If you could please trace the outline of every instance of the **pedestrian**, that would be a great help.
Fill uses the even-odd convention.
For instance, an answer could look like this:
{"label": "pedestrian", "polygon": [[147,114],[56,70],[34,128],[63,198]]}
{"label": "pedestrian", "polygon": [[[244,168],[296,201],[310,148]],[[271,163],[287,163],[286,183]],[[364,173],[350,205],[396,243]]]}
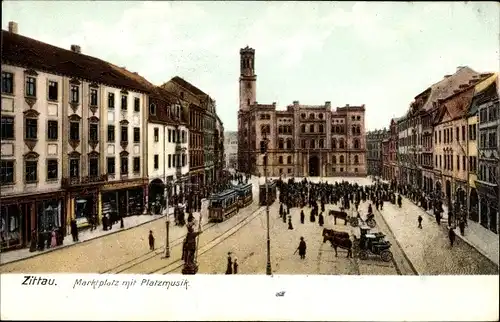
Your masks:
{"label": "pedestrian", "polygon": [[464,219],[461,219],[459,223],[459,224],[460,233],[463,237],[465,233],[465,223],[466,223]]}
{"label": "pedestrian", "polygon": [[155,239],[153,235],[153,233],[150,229],[148,239],[149,243],[150,251],[152,251],[156,248],[154,246],[155,240]]}
{"label": "pedestrian", "polygon": [[293,230],[293,224],[292,226],[291,216],[289,216],[288,219],[288,228],[289,230]]}
{"label": "pedestrian", "polygon": [[421,215],[419,215],[418,218],[418,228],[422,229],[422,221],[423,219]]}
{"label": "pedestrian", "polygon": [[305,216],[304,212],[302,209],[300,215],[300,220],[301,224],[304,224]]}
{"label": "pedestrian", "polygon": [[227,263],[226,275],[231,274],[232,274],[233,265],[232,262],[231,256],[231,252],[228,252]]}
{"label": "pedestrian", "polygon": [[51,240],[50,247],[53,248],[57,246],[57,240],[56,231],[54,228],[51,233]]}
{"label": "pedestrian", "polygon": [[237,274],[238,272],[238,265],[237,258],[234,259],[233,268],[233,274]]}
{"label": "pedestrian", "polygon": [[35,252],[37,249],[37,232],[34,228],[31,233],[30,247],[29,250],[31,252]]}
{"label": "pedestrian", "polygon": [[318,222],[321,228],[322,226],[323,228],[324,222],[324,217],[322,211],[319,215]]}
{"label": "pedestrian", "polygon": [[282,219],[284,224],[285,222],[286,224],[286,219],[287,217],[285,213],[283,213]]}
{"label": "pedestrian", "polygon": [[78,240],[78,232],[76,220],[73,218],[70,223],[70,229],[73,240],[73,242],[77,242]]}
{"label": "pedestrian", "polygon": [[453,227],[450,227],[449,230],[448,235],[450,243],[450,247],[454,247],[453,246],[455,240],[455,237],[456,235],[454,230]]}
{"label": "pedestrian", "polygon": [[305,242],[303,237],[300,237],[300,242],[298,248],[297,248],[299,253],[300,259],[305,259],[306,251],[307,245],[306,247],[306,242]]}
{"label": "pedestrian", "polygon": [[107,214],[103,216],[102,220],[103,230],[106,231],[108,230],[108,219]]}

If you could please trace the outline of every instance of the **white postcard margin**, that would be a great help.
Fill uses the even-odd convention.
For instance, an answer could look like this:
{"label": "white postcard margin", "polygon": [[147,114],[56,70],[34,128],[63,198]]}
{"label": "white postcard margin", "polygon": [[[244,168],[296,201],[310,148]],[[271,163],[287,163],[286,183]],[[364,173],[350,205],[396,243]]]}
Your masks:
{"label": "white postcard margin", "polygon": [[275,320],[302,321],[307,320],[382,321],[422,320],[429,321],[477,321],[498,320],[499,314],[499,276],[425,276],[413,277],[391,276],[329,276],[313,275],[309,276],[289,275],[274,276],[244,275],[109,275],[87,274],[47,274],[41,275],[19,274],[0,274],[1,297],[0,310],[2,320],[211,320]]}

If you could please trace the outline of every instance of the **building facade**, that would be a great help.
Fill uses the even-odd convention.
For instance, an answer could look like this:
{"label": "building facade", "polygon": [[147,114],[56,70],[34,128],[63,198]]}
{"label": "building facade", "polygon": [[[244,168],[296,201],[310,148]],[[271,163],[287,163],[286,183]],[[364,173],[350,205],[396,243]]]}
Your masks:
{"label": "building facade", "polygon": [[[16,23],[9,23],[9,31],[2,30],[3,47],[2,58],[2,187],[1,194],[2,250],[25,246],[30,241],[32,230],[42,233],[59,228],[63,234],[68,232],[70,220],[75,219],[79,227],[87,226],[91,217],[96,214],[98,220],[105,213],[116,213],[120,216],[142,213],[147,183],[144,161],[145,157],[144,138],[148,97],[148,89],[118,68],[101,60],[82,54],[79,46],[73,45],[69,51],[18,35]],[[114,205],[105,200],[110,193],[115,197]]]}
{"label": "building facade", "polygon": [[382,157],[382,141],[388,137],[387,128],[382,130],[376,130],[367,132],[366,136],[367,152],[367,174],[369,175],[382,177],[383,172]]}
{"label": "building facade", "polygon": [[225,139],[224,143],[225,149],[225,157],[226,167],[236,169],[238,169],[238,132],[236,131],[228,131],[226,132],[225,133]]}
{"label": "building facade", "polygon": [[[332,110],[331,103],[326,101],[324,105],[302,105],[296,100],[284,110],[277,110],[276,103],[268,104],[259,104],[256,99],[255,49],[247,47],[240,50],[240,84],[239,88],[240,100],[240,108],[238,112],[238,168],[243,172],[264,175],[264,164],[267,163],[267,175],[275,176],[366,176],[366,166],[365,106],[345,106]],[[260,154],[260,144],[261,140],[268,140],[268,152],[267,156]]]}
{"label": "building facade", "polygon": [[484,227],[497,234],[498,234],[499,201],[500,153],[499,137],[500,125],[500,115],[498,95],[498,77],[495,77],[495,81],[490,84],[480,93],[475,97],[478,110],[479,119],[478,130],[479,143],[478,150],[478,168],[476,186],[479,196],[479,223]]}
{"label": "building facade", "polygon": [[224,131],[224,125],[218,115],[216,115],[215,122],[214,149],[214,157],[215,177],[215,181],[218,182],[222,176],[222,170],[226,168],[225,161],[225,153],[224,144],[225,140]]}
{"label": "building facade", "polygon": [[398,183],[399,176],[398,157],[398,142],[399,142],[398,138],[397,119],[391,119],[389,130],[389,179],[385,180],[390,180],[394,182],[394,183]]}

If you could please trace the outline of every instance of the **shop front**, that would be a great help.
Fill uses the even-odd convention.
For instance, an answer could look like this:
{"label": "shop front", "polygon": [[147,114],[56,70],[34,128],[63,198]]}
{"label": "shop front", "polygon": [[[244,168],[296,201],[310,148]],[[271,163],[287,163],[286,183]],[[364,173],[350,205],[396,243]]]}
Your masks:
{"label": "shop front", "polygon": [[121,218],[129,216],[140,215],[144,213],[148,198],[148,184],[147,179],[135,179],[127,181],[109,182],[101,187],[102,205],[100,216],[109,216],[113,221],[117,221]]}
{"label": "shop front", "polygon": [[485,183],[481,181],[476,181],[476,186],[479,197],[479,223],[485,228],[497,234],[498,234],[498,223],[499,219],[498,206],[498,186],[493,186],[489,184]]}
{"label": "shop front", "polygon": [[148,208],[151,213],[156,214],[160,214],[162,210],[165,206],[165,185],[161,179],[153,179],[149,185],[148,190],[149,188]]}
{"label": "shop front", "polygon": [[[83,228],[89,227],[92,221],[92,219],[97,217],[97,221],[95,224],[99,223],[98,211],[99,189],[95,186],[96,187],[80,188],[75,187],[68,192],[68,196],[67,198],[68,202],[67,207],[69,208],[67,224],[68,226],[73,218],[74,220],[75,218],[78,229]],[[68,232],[70,231],[68,228]]]}
{"label": "shop front", "polygon": [[36,195],[27,195],[2,198],[0,202],[0,225],[1,251],[16,249],[26,247],[31,240],[32,232],[36,232],[37,236],[59,228],[64,235],[65,224],[64,207],[64,192],[59,191],[52,193],[47,193]]}

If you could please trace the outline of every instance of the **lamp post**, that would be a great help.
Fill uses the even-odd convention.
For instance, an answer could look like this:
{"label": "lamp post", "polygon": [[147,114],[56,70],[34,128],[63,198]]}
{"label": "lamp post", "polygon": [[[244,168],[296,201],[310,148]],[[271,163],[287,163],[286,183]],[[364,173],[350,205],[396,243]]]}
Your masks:
{"label": "lamp post", "polygon": [[169,258],[170,256],[169,237],[169,229],[170,225],[169,214],[169,202],[168,197],[169,183],[166,183],[164,195],[165,195],[166,204],[165,207],[166,228],[165,257],[163,258]]}
{"label": "lamp post", "polygon": [[267,132],[264,132],[264,139],[261,143],[261,151],[264,155],[264,176],[265,180],[266,198],[266,212],[267,234],[267,256],[266,275],[272,275],[271,261],[270,252],[270,238],[269,215],[269,207],[268,184],[267,174],[268,152],[268,144],[269,142],[267,138]]}

